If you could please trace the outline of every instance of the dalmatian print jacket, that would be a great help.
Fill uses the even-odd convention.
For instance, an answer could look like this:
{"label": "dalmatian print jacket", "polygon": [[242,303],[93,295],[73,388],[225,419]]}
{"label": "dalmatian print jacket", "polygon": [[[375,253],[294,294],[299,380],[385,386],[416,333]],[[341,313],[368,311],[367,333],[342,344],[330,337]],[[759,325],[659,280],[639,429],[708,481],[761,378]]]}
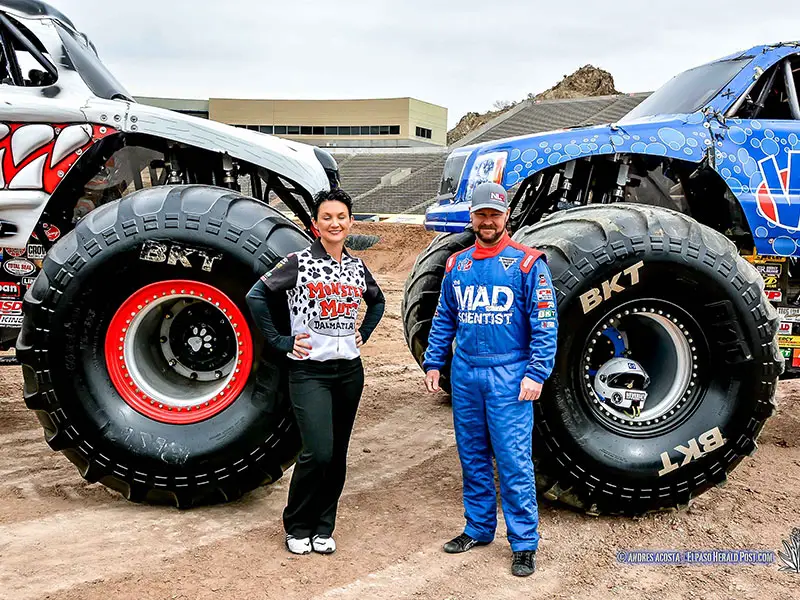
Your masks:
{"label": "dalmatian print jacket", "polygon": [[[303,360],[325,361],[335,359],[351,359],[361,356],[355,338],[358,313],[362,298],[369,307],[386,302],[382,292],[362,260],[352,256],[344,250],[341,263],[331,258],[318,238],[309,248],[289,255],[263,276],[261,280],[270,292],[286,291],[291,321],[291,336],[308,332],[311,351]],[[362,327],[362,338],[365,343],[372,330],[367,331]],[[302,360],[289,353],[289,357],[295,360]]]}

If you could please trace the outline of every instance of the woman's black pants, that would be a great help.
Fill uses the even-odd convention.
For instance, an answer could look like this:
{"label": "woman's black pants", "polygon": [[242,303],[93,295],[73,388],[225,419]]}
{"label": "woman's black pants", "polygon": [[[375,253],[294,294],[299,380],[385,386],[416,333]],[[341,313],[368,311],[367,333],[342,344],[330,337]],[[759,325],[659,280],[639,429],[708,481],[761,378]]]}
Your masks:
{"label": "woman's black pants", "polygon": [[345,483],[348,446],[364,383],[364,374],[361,358],[323,361],[291,361],[289,374],[290,396],[302,441],[302,450],[295,466],[290,486],[287,505],[283,514],[284,527],[287,533],[299,538],[320,535],[329,536],[333,533],[338,503]]}

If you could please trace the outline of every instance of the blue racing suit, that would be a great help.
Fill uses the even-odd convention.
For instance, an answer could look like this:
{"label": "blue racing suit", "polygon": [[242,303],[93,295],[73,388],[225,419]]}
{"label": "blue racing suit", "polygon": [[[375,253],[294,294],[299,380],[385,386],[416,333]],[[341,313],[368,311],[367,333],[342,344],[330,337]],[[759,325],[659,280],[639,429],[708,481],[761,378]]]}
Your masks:
{"label": "blue racing suit", "polygon": [[518,400],[523,376],[543,384],[553,369],[557,340],[557,306],[549,269],[542,253],[512,241],[506,233],[498,246],[490,248],[472,246],[449,257],[423,364],[425,372],[444,367],[454,338],[456,343],[451,370],[452,396],[455,435],[462,468],[466,533],[475,540],[487,542],[493,540],[497,523],[497,508],[492,463],[492,452],[496,459],[500,482],[501,499],[512,551],[536,550],[538,546],[538,515],[531,450],[533,419],[533,402]]}

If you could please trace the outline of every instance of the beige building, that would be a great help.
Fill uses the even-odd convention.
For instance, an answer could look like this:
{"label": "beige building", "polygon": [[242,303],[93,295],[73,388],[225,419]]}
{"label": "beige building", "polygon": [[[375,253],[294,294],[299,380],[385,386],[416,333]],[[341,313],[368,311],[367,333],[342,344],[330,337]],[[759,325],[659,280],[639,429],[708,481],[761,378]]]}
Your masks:
{"label": "beige building", "polygon": [[447,108],[411,98],[405,98],[349,100],[284,100],[212,98],[207,101],[160,98],[136,98],[139,102],[201,116],[204,108],[207,117],[213,120],[323,147],[342,148],[370,147],[375,148],[445,146],[447,130]]}

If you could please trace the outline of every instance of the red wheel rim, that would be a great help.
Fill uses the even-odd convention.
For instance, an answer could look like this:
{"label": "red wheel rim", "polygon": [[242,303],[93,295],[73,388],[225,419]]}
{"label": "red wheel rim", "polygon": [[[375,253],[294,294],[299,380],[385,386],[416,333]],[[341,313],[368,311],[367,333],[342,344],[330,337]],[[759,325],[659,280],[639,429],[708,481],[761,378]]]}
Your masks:
{"label": "red wheel rim", "polygon": [[[189,424],[199,422],[218,414],[235,401],[246,385],[253,362],[253,345],[249,328],[242,312],[223,292],[208,284],[189,280],[166,280],[147,285],[134,293],[125,300],[113,316],[106,335],[105,346],[106,363],[112,384],[126,403],[138,412],[157,421],[173,424]],[[196,305],[203,301],[219,313],[219,320],[232,329],[225,334],[232,337],[236,356],[229,361],[229,372],[223,374],[218,381],[197,390],[193,389],[198,383],[185,378],[187,397],[176,399],[158,390],[158,381],[143,375],[136,360],[141,325],[145,319],[155,320],[160,317],[158,311],[169,311],[166,307],[189,303]],[[171,387],[175,390],[175,376],[172,376]]]}

